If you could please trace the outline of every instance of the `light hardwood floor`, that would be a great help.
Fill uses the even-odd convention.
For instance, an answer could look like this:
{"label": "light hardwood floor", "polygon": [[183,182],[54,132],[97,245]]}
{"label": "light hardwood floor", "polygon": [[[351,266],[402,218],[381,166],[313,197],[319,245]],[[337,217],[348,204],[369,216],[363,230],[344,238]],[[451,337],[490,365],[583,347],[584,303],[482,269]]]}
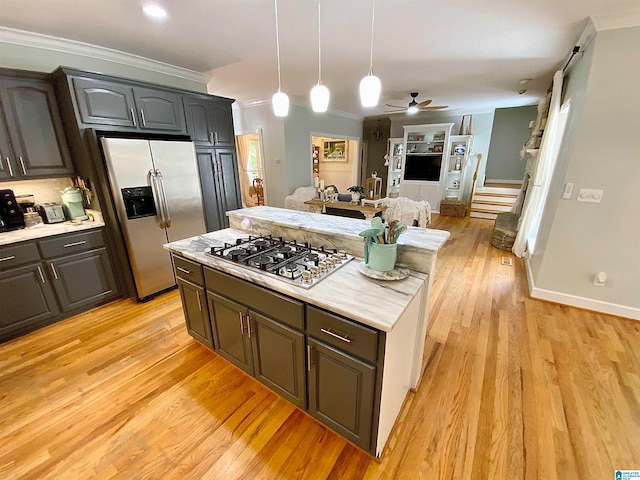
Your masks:
{"label": "light hardwood floor", "polygon": [[[453,234],[439,256],[432,298],[431,321],[426,347],[424,376],[416,393],[410,395],[381,461],[376,461],[283,400],[186,335],[179,299],[175,290],[143,305],[121,300],[0,346],[0,479],[67,479],[102,478],[141,479],[331,478],[336,479],[614,479],[614,469],[640,469],[640,322],[528,299],[523,264],[509,253],[490,247],[492,221],[434,216],[434,227],[449,230]],[[513,266],[501,265],[502,257],[512,258]]]}

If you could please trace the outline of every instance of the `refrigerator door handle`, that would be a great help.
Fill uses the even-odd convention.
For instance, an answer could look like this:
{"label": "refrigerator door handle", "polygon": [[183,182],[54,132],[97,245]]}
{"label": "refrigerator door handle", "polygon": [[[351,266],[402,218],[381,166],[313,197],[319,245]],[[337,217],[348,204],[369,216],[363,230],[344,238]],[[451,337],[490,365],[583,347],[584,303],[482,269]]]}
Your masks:
{"label": "refrigerator door handle", "polygon": [[159,224],[159,228],[164,229],[166,224],[164,214],[163,205],[160,199],[159,189],[158,187],[157,178],[154,170],[150,169],[147,175],[147,184],[151,187],[155,203],[157,207],[158,215],[160,220]]}
{"label": "refrigerator door handle", "polygon": [[161,197],[162,197],[163,208],[165,215],[165,220],[166,228],[171,228],[171,218],[167,201],[166,193],[165,191],[163,175],[159,169],[156,169],[155,172],[159,184]]}

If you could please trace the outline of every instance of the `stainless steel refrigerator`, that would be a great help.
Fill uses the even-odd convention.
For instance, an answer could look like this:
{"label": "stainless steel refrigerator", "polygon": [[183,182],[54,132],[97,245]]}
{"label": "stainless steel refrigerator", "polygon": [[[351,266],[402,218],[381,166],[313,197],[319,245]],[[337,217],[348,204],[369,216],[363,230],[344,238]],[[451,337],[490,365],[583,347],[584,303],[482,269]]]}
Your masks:
{"label": "stainless steel refrigerator", "polygon": [[176,284],[170,254],[162,247],[165,243],[199,235],[206,232],[196,155],[193,143],[188,141],[147,140],[103,137],[101,141],[107,166],[108,174],[118,218],[124,237],[138,297],[142,299]]}

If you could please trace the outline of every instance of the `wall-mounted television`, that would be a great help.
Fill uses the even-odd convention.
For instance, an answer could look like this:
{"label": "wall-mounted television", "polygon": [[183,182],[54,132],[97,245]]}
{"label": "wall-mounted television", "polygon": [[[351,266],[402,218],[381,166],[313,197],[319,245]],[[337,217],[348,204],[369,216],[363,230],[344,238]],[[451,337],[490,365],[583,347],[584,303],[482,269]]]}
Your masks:
{"label": "wall-mounted television", "polygon": [[440,177],[442,162],[442,155],[431,155],[417,154],[417,155],[406,153],[404,176],[404,180],[425,181],[439,181]]}

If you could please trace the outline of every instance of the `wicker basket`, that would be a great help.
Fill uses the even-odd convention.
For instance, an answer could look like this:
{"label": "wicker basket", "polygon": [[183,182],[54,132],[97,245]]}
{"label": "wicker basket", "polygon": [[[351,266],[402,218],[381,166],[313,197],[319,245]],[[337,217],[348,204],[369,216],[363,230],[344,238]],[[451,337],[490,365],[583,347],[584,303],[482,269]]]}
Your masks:
{"label": "wicker basket", "polygon": [[466,210],[467,206],[466,202],[458,200],[445,200],[447,199],[441,201],[440,206],[440,215],[459,217],[466,217]]}

